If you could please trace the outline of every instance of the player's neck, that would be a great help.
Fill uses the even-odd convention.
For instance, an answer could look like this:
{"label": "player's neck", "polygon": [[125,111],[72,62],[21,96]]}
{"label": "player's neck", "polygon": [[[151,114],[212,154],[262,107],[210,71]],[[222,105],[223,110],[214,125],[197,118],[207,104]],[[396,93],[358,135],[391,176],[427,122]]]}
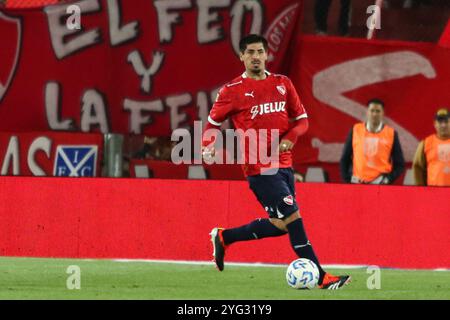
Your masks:
{"label": "player's neck", "polygon": [[254,73],[248,70],[246,70],[245,74],[248,76],[246,77],[255,80],[263,80],[267,78],[267,74],[266,74],[265,70],[263,70],[259,73]]}

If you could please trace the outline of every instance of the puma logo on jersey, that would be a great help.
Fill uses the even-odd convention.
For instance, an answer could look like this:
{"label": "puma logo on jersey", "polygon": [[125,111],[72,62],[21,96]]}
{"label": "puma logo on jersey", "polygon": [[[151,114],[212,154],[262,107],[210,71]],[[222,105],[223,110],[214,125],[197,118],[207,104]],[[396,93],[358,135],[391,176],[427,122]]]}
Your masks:
{"label": "puma logo on jersey", "polygon": [[245,96],[252,96],[250,97],[254,98],[253,92],[255,91],[253,91],[249,93],[245,93]]}
{"label": "puma logo on jersey", "polygon": [[261,115],[266,114],[277,112],[284,112],[285,110],[285,101],[279,101],[281,102],[276,102],[266,103],[258,105],[252,107],[250,112],[252,113],[251,119],[254,119],[257,115]]}

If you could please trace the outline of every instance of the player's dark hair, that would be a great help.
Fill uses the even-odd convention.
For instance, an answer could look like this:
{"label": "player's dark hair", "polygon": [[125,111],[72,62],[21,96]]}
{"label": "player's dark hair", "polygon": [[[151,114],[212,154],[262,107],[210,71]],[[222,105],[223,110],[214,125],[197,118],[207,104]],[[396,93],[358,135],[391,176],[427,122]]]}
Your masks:
{"label": "player's dark hair", "polygon": [[383,110],[384,110],[384,106],[385,106],[383,101],[382,100],[377,98],[372,98],[374,99],[370,99],[367,103],[367,107],[368,106],[371,104],[376,104],[381,105]]}
{"label": "player's dark hair", "polygon": [[266,52],[268,49],[268,43],[266,39],[263,36],[255,34],[249,34],[240,40],[239,44],[240,52],[242,53],[246,50],[247,46],[247,45],[255,43],[262,43]]}

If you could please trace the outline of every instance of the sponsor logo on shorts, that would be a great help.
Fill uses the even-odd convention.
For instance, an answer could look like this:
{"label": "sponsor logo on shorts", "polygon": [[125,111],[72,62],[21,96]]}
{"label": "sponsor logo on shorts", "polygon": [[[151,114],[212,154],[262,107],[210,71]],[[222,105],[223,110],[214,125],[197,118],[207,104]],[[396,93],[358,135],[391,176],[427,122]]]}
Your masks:
{"label": "sponsor logo on shorts", "polygon": [[288,205],[291,205],[292,206],[294,202],[293,196],[291,195],[287,196],[282,200]]}

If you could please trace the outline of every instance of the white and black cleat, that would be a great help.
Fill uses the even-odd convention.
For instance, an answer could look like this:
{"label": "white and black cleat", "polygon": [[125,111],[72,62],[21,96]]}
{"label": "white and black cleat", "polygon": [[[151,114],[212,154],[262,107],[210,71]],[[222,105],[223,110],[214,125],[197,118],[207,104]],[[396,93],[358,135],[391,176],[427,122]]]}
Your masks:
{"label": "white and black cleat", "polygon": [[224,245],[222,236],[223,228],[213,228],[210,234],[213,247],[213,255],[216,266],[219,271],[223,271],[224,269],[224,259],[226,246]]}
{"label": "white and black cleat", "polygon": [[351,279],[352,278],[348,275],[340,276],[336,276],[326,275],[326,276],[323,282],[319,287],[321,289],[333,290],[337,290],[350,283]]}

